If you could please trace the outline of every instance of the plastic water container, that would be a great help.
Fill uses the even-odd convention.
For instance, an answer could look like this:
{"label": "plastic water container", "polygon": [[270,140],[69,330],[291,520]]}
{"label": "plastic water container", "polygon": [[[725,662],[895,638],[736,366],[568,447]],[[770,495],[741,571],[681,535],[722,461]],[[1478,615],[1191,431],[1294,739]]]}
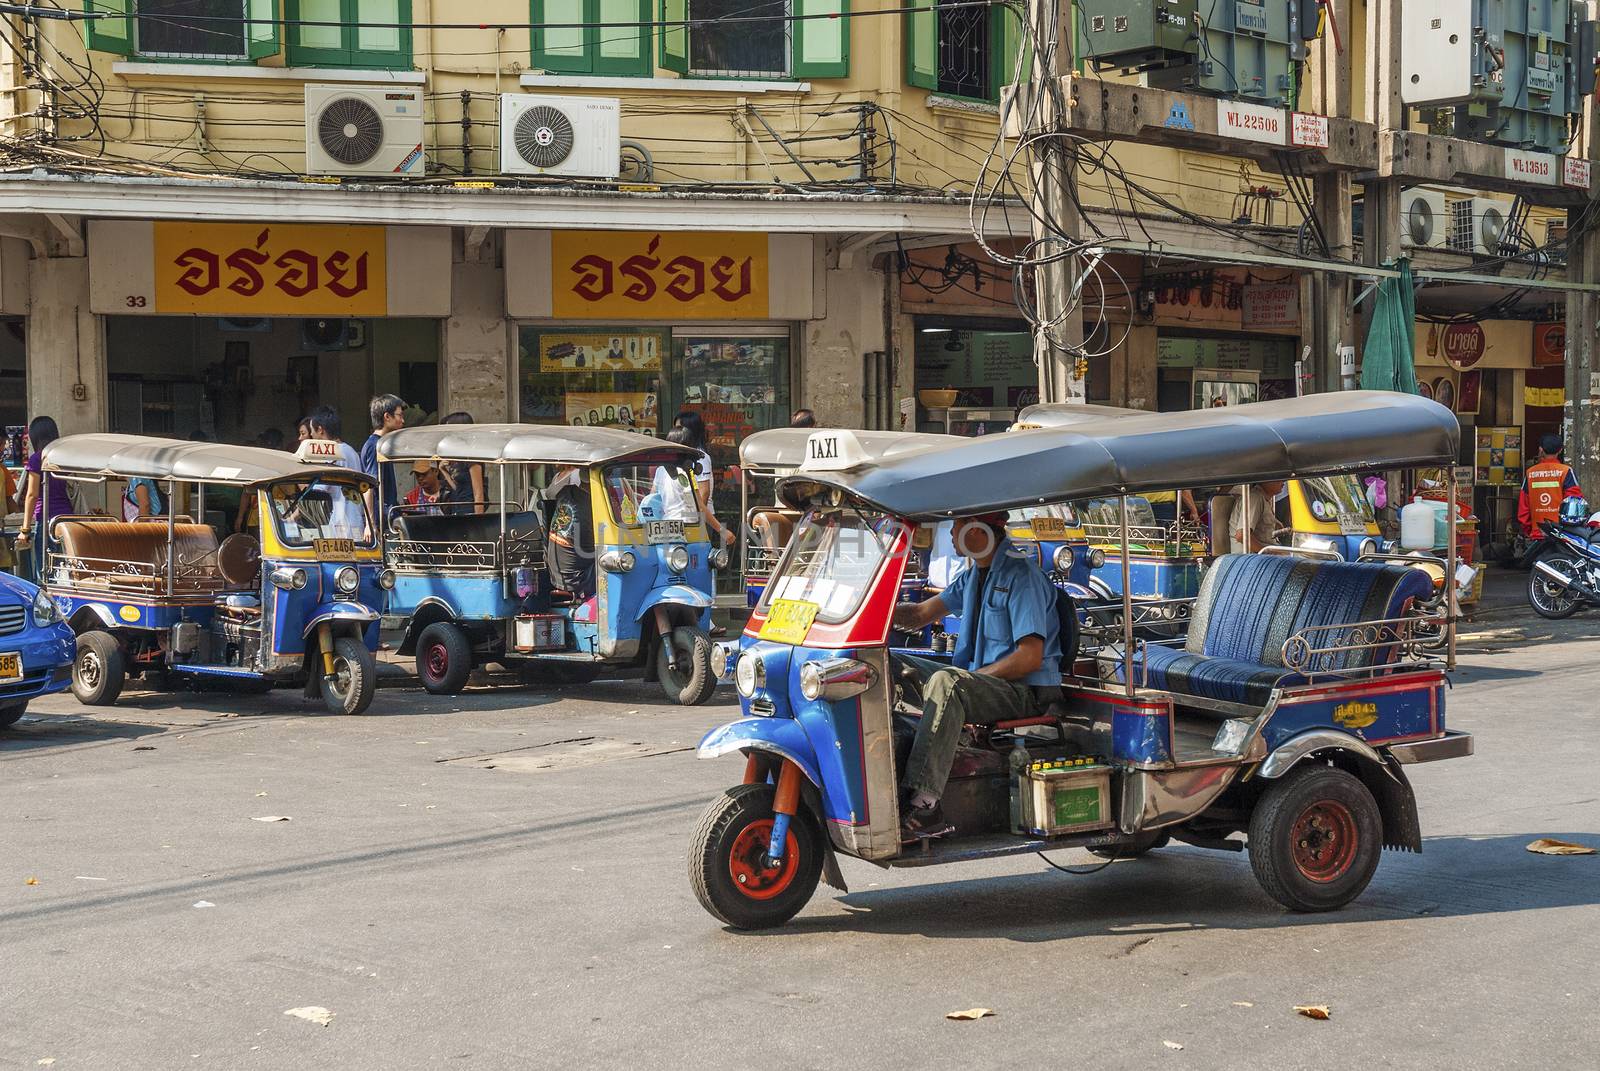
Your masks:
{"label": "plastic water container", "polygon": [[1436,533],[1439,520],[1445,517],[1443,510],[1444,504],[1420,499],[1416,499],[1404,506],[1401,511],[1401,528],[1400,543],[1404,550],[1431,550],[1436,544]]}

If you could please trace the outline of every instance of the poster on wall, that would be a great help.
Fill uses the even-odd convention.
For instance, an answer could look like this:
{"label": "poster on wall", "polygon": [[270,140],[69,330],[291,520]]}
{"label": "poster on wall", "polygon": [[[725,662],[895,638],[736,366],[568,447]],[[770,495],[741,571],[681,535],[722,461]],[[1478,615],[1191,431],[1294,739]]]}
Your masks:
{"label": "poster on wall", "polygon": [[545,373],[584,371],[659,371],[661,366],[664,337],[657,333],[602,333],[598,334],[540,334],[539,370]]}
{"label": "poster on wall", "polygon": [[1464,415],[1477,415],[1480,409],[1482,388],[1482,371],[1475,369],[1460,373],[1456,402],[1456,413]]}
{"label": "poster on wall", "polygon": [[565,422],[571,426],[611,427],[654,435],[658,419],[658,402],[656,394],[637,392],[569,392],[565,397]]}
{"label": "poster on wall", "polygon": [[1522,478],[1522,429],[1518,427],[1478,427],[1476,431],[1475,455],[1476,483],[1489,486],[1520,486]]}

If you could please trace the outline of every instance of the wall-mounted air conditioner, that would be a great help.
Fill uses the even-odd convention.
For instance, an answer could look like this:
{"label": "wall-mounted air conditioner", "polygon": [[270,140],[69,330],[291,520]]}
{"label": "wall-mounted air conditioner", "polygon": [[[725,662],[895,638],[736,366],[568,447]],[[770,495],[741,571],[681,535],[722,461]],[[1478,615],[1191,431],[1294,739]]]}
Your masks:
{"label": "wall-mounted air conditioner", "polygon": [[1413,189],[1403,192],[1401,203],[1401,244],[1406,247],[1427,248],[1444,247],[1448,242],[1450,217],[1447,212],[1446,199],[1442,191]]}
{"label": "wall-mounted air conditioner", "polygon": [[319,85],[305,86],[307,175],[422,177],[425,172],[423,97],[421,88]]}
{"label": "wall-mounted air conditioner", "polygon": [[620,100],[615,98],[567,97],[511,93],[501,96],[500,115],[501,172],[508,175],[547,175],[617,179],[620,168]]}
{"label": "wall-mounted air conditioner", "polygon": [[1501,243],[1509,223],[1510,203],[1496,199],[1480,197],[1471,197],[1455,201],[1451,207],[1452,217],[1449,246],[1455,250],[1483,256],[1499,255]]}

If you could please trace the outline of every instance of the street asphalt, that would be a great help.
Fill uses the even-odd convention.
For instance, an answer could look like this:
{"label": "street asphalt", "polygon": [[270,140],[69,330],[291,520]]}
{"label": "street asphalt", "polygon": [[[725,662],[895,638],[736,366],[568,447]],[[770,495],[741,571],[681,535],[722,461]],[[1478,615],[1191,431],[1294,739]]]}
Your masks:
{"label": "street asphalt", "polygon": [[[692,751],[703,731],[737,715],[730,689],[697,710],[667,706],[654,686],[616,680],[548,695],[487,680],[456,699],[386,686],[365,717],[326,716],[290,689],[263,695],[129,693],[115,708],[81,709],[69,695],[41,701],[0,746],[0,1067],[103,1068],[873,1068],[1017,1067],[1600,1067],[1600,856],[1549,857],[1524,850],[1540,836],[1600,846],[1600,612],[1552,626],[1507,603],[1485,614],[1465,643],[1448,710],[1451,725],[1477,734],[1475,758],[1412,768],[1426,842],[1422,855],[1386,853],[1371,889],[1349,909],[1325,916],[1290,915],[1258,889],[1245,856],[1176,846],[1081,877],[1054,872],[1036,857],[896,872],[845,859],[848,895],[826,888],[783,930],[755,935],[728,932],[697,906],[686,876],[686,847],[701,808],[742,773],[738,758],[698,762]],[[994,1016],[954,1022],[945,1013],[979,1006]],[[327,1025],[285,1012],[309,1007],[333,1013]],[[1327,1005],[1326,1022],[1296,1014],[1295,1005]],[[1058,863],[1091,864],[1086,852],[1066,851]]]}

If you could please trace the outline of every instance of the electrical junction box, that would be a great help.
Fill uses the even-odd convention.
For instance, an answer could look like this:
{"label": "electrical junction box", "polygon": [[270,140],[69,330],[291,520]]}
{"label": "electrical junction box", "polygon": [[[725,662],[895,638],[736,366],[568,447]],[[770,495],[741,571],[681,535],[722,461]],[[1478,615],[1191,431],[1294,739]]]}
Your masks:
{"label": "electrical junction box", "polygon": [[1078,54],[1087,59],[1099,70],[1143,71],[1192,64],[1198,49],[1195,33],[1198,0],[1077,0]]}
{"label": "electrical junction box", "polygon": [[1152,87],[1201,93],[1285,107],[1294,106],[1294,61],[1301,51],[1303,7],[1297,0],[1200,0],[1195,6],[1196,33],[1191,46],[1195,58],[1189,66],[1152,70],[1146,77]]}

